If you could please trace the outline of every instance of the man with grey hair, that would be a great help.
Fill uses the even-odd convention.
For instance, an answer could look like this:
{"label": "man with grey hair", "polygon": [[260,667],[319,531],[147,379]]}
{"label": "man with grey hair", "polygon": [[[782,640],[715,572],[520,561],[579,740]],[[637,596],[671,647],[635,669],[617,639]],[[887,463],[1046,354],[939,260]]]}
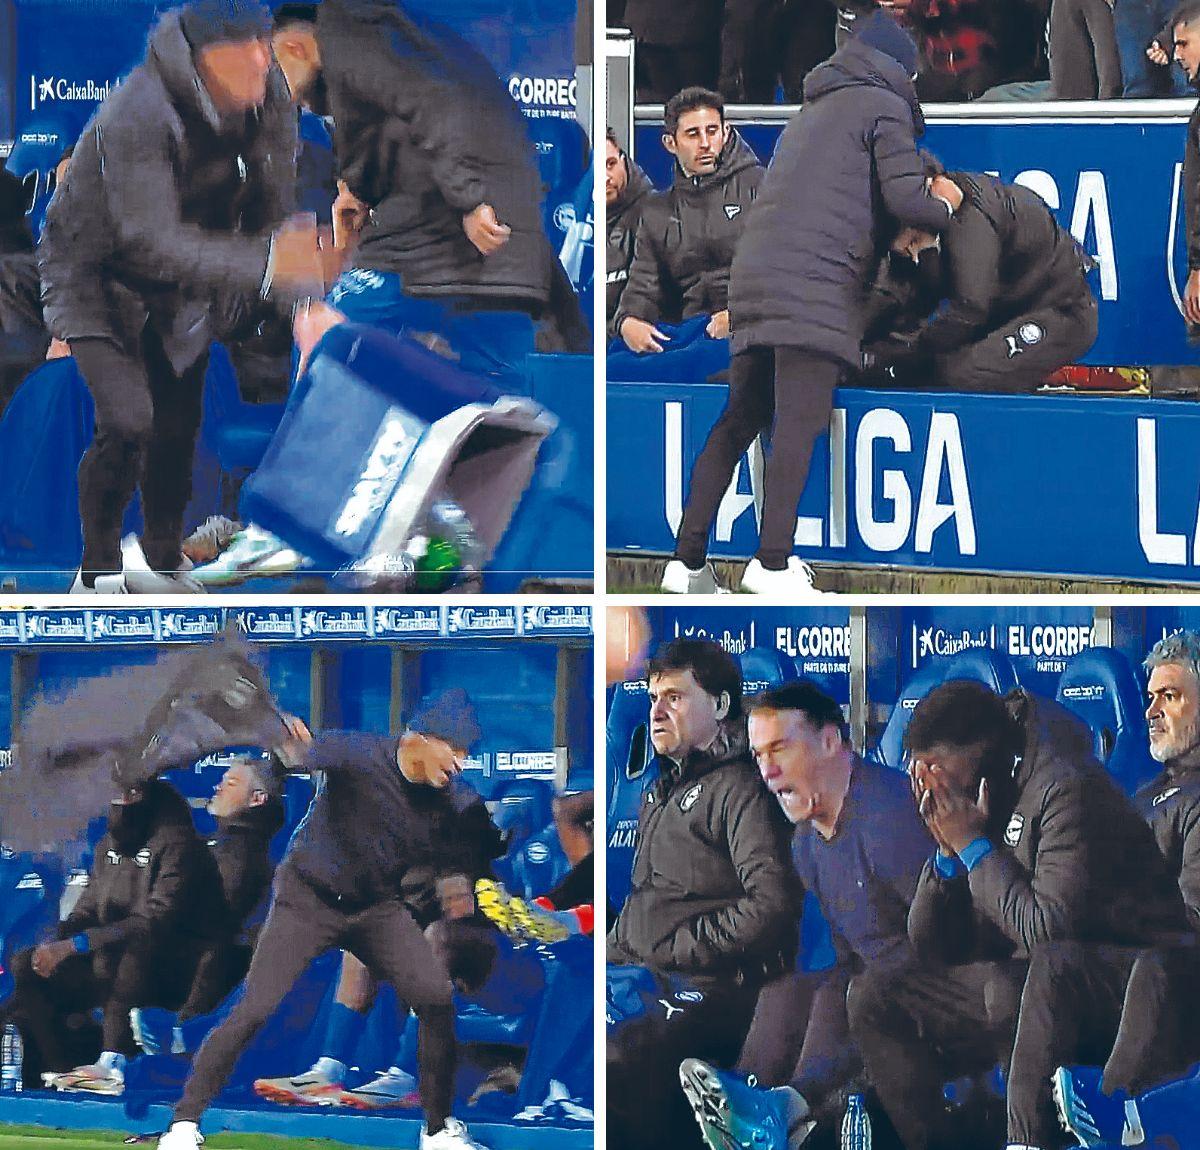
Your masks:
{"label": "man with grey hair", "polygon": [[[1200,976],[1200,951],[1189,938],[1190,945],[1146,950],[1137,956],[1128,979],[1118,1033],[1102,1072],[1096,1068],[1060,1068],[1055,1074],[1055,1097],[1064,1125],[1079,1137],[1122,1144],[1143,1130],[1135,1095],[1177,1076],[1200,1058],[1200,1011],[1194,991]],[[1164,770],[1137,793],[1133,802],[1151,827],[1161,851],[1180,887],[1192,931],[1200,930],[1200,632],[1184,631],[1160,639],[1146,658],[1148,705],[1146,711],[1150,754]]]}

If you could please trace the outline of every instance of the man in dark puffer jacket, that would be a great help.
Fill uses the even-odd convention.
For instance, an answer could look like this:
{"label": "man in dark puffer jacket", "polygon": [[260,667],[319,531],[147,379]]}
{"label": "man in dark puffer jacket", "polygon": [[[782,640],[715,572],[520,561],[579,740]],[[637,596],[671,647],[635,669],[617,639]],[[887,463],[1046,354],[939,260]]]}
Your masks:
{"label": "man in dark puffer jacket", "polygon": [[629,280],[629,272],[633,260],[636,234],[647,198],[653,191],[652,183],[642,170],[619,146],[615,132],[609,127],[606,142],[606,218],[607,240],[606,275],[606,319],[609,339],[616,337],[614,322],[621,297]]}
{"label": "man in dark puffer jacket", "polygon": [[169,783],[157,779],[130,789],[110,809],[107,831],[97,847],[89,882],[68,918],[59,925],[58,939],[17,955],[12,964],[17,987],[6,1013],[16,1022],[26,1040],[25,1078],[37,1087],[39,1070],[66,1072],[80,1053],[66,1019],[99,1004],[103,1009],[100,1061],[59,1075],[58,1088],[105,1094],[122,1093],[125,1056],[135,1053],[130,1023],[130,1009],[142,1006],[178,1007],[188,994],[201,952],[230,933],[217,863],[196,833],[186,801]]}
{"label": "man in dark puffer jacket", "polygon": [[912,81],[918,55],[912,40],[888,17],[878,12],[862,23],[856,37],[807,77],[804,108],[784,128],[761,193],[738,245],[729,280],[730,329],[733,346],[729,401],[696,463],[674,557],[663,576],[663,590],[680,593],[715,591],[715,578],[705,562],[709,532],[737,461],[759,433],[774,424],[773,449],[767,465],[758,554],[743,575],[743,591],[812,596],[812,573],[792,552],[797,506],[806,481],[813,443],[828,426],[834,390],[844,369],[858,367],[863,329],[863,298],[895,219],[939,232],[949,221],[952,205],[929,194],[915,142],[924,125]]}
{"label": "man in dark puffer jacket", "polygon": [[649,197],[642,211],[629,278],[613,326],[632,352],[660,352],[668,338],[655,326],[659,321],[671,323],[701,315],[712,315],[707,333],[715,339],[729,336],[728,297],[730,266],[747,217],[765,173],[755,154],[725,121],[723,100],[717,93],[699,88],[685,88],[669,101],[665,110],[663,144],[676,159],[672,189]]}

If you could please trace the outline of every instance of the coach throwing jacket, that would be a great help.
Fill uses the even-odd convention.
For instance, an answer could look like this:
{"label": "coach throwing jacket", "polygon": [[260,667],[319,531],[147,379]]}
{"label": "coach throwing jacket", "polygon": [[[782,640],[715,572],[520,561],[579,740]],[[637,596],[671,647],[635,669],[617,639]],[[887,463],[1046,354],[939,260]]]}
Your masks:
{"label": "coach throwing jacket", "polygon": [[834,389],[844,368],[858,367],[863,329],[863,295],[881,254],[886,218],[940,232],[957,202],[957,188],[945,189],[946,203],[928,190],[914,141],[924,128],[912,78],[917,68],[917,48],[894,20],[879,12],[863,22],[857,35],[806,78],[804,108],[787,124],[734,257],[729,292],[733,358],[728,402],[696,464],[673,560],[664,575],[663,590],[685,592],[715,589],[705,563],[708,537],[721,498],[742,452],[774,421],[773,450],[766,467],[759,549],[743,578],[744,591],[813,595],[812,572],[791,553],[797,506],[806,481],[813,444],[828,425]]}

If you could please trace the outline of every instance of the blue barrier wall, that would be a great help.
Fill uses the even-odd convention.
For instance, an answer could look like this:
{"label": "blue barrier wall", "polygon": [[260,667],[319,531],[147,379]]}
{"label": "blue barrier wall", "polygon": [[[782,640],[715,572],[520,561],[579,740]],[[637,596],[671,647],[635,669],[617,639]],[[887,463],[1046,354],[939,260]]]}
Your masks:
{"label": "blue barrier wall", "polygon": [[[842,389],[833,418],[832,453],[824,436],[817,444],[808,484],[799,506],[796,537],[802,554],[815,560],[979,572],[1009,572],[1174,582],[1194,580],[1200,571],[1200,454],[1193,448],[1200,433],[1200,416],[1193,406],[1147,400],[1033,396],[1027,397],[955,396]],[[714,384],[609,384],[608,391],[608,441],[608,546],[611,551],[670,553],[695,458],[725,402],[726,387]],[[757,541],[758,445],[744,458],[720,509],[711,554],[720,557],[749,557]]]}
{"label": "blue barrier wall", "polygon": [[[1188,346],[1178,301],[1187,277],[1182,184],[1184,129],[1191,106],[1180,102],[1176,115],[1150,118],[1137,101],[1105,106],[1113,114],[1105,119],[1049,120],[1023,118],[1021,105],[1008,105],[1004,116],[953,119],[951,113],[933,111],[923,145],[936,153],[948,168],[992,172],[1006,180],[1023,183],[1044,196],[1062,226],[1069,228],[1100,265],[1092,280],[1100,302],[1100,335],[1086,363],[1119,365],[1200,364],[1200,352]],[[659,187],[670,180],[670,158],[661,145],[661,126],[642,122],[635,133],[637,159]],[[782,124],[737,124],[764,163],[771,157]]]}

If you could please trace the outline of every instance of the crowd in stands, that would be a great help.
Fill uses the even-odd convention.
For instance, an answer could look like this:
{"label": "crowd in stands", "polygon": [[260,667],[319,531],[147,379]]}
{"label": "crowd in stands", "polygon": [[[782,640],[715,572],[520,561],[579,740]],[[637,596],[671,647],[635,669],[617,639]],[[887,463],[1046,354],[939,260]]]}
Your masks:
{"label": "crowd in stands", "polygon": [[906,27],[920,48],[917,89],[922,102],[950,102],[1181,96],[1188,90],[1182,74],[1170,62],[1172,48],[1166,28],[1174,3],[1166,0],[775,0],[608,0],[608,27],[631,29],[636,41],[636,99],[644,103],[662,103],[687,84],[718,90],[729,103],[802,103],[805,76],[851,35],[856,22],[875,9],[885,9]]}

